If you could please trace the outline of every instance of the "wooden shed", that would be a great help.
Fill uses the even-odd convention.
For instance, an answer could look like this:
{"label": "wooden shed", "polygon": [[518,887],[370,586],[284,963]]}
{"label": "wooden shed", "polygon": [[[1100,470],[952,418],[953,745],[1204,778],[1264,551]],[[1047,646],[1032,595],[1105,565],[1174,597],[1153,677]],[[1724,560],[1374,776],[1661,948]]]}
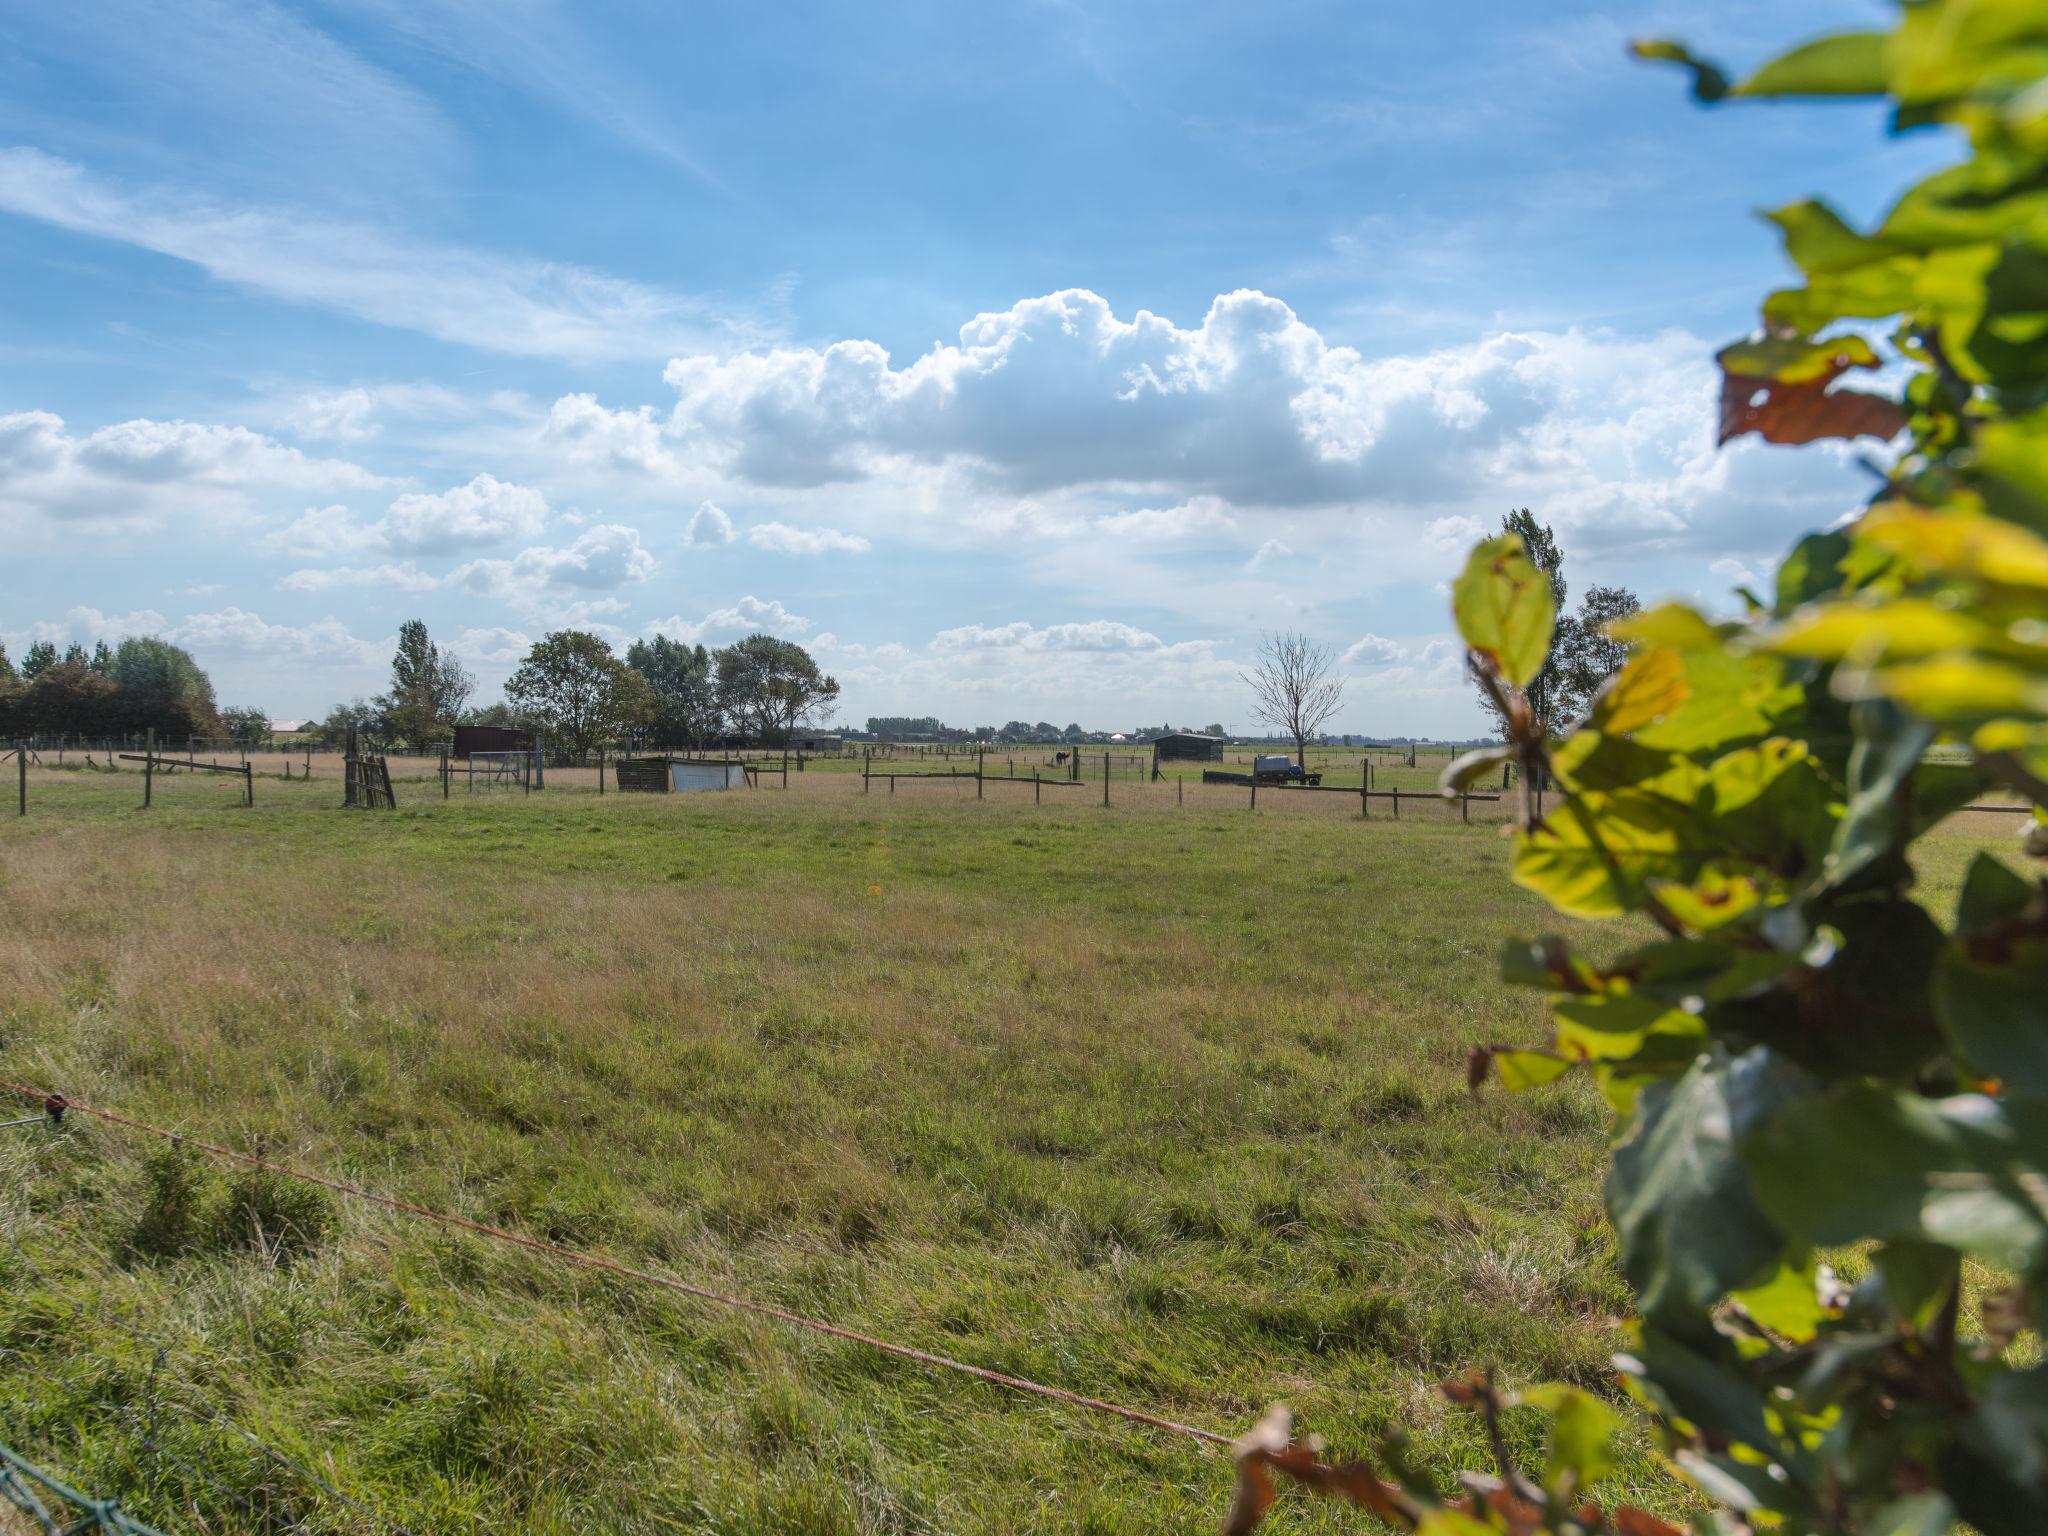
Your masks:
{"label": "wooden shed", "polygon": [[1171,733],[1157,738],[1153,743],[1156,761],[1222,762],[1224,755],[1224,743],[1221,737],[1197,733]]}

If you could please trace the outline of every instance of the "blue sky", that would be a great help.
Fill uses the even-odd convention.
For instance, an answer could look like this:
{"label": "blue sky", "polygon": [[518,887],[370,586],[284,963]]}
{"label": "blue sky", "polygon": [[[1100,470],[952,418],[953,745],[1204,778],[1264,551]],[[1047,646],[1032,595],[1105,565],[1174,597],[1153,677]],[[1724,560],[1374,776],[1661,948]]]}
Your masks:
{"label": "blue sky", "polygon": [[1754,212],[1821,188],[1858,216],[1951,151],[1937,139],[1885,140],[1866,105],[1700,111],[1677,76],[1625,60],[1629,36],[1675,32],[1738,67],[1815,30],[1883,21],[1876,4],[1212,4],[601,5],[532,0],[99,0],[7,11],[0,34],[0,641],[165,632],[196,652],[230,702],[301,716],[381,686],[398,622],[419,615],[495,691],[529,640],[561,625],[723,642],[758,627],[807,643],[845,685],[843,716],[1252,724],[1238,673],[1262,629],[1300,628],[1333,644],[1352,680],[1339,730],[1453,735],[1479,726],[1450,641],[1442,584],[1477,531],[1523,503],[1559,528],[1571,577],[1718,603],[1800,532],[1853,506],[1869,482],[1847,452],[1712,446],[1712,349],[1743,331],[1785,268]]}

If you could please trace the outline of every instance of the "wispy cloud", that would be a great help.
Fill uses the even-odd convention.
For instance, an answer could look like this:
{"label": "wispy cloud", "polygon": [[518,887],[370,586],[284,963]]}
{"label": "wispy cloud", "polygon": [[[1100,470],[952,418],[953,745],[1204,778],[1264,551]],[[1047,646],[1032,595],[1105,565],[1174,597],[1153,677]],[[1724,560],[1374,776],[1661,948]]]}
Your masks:
{"label": "wispy cloud", "polygon": [[587,361],[654,357],[727,345],[747,334],[745,323],[704,300],[581,267],[404,238],[371,225],[336,221],[282,208],[223,205],[164,190],[134,193],[77,165],[28,146],[0,150],[0,209],[77,232],[134,245],[199,266],[214,277],[291,301],[319,305],[383,324],[494,352]]}

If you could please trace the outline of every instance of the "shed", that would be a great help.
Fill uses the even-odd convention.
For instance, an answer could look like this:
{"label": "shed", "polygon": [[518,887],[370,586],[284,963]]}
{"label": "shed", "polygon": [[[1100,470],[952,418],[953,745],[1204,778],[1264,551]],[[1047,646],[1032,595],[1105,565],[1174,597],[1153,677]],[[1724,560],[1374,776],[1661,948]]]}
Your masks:
{"label": "shed", "polygon": [[1157,760],[1165,761],[1221,762],[1224,755],[1224,743],[1221,737],[1196,733],[1172,733],[1156,738],[1154,745]]}
{"label": "shed", "polygon": [[670,763],[670,786],[673,791],[682,792],[742,788],[746,787],[745,764],[735,761],[696,761],[684,760]]}
{"label": "shed", "polygon": [[453,730],[452,755],[461,760],[479,752],[508,752],[533,751],[537,743],[533,731],[482,725],[456,725]]}

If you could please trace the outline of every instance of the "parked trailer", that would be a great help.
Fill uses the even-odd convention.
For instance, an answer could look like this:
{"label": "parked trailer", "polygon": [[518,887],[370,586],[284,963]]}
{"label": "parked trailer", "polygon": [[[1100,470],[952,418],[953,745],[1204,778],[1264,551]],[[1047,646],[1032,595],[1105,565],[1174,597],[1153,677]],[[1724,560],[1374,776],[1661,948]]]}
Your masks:
{"label": "parked trailer", "polygon": [[1322,776],[1320,771],[1311,772],[1303,769],[1292,759],[1283,754],[1257,754],[1253,763],[1254,776],[1258,782],[1269,784],[1299,783],[1319,786]]}

